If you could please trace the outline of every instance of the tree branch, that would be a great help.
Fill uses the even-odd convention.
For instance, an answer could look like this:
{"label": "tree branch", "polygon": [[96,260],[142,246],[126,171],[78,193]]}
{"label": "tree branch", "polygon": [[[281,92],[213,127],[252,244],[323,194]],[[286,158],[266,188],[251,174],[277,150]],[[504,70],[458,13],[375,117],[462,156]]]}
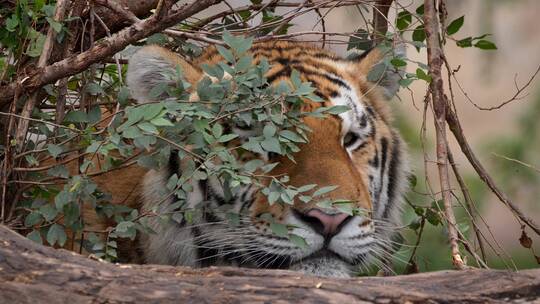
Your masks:
{"label": "tree branch", "polygon": [[430,92],[434,113],[436,136],[436,147],[437,161],[441,190],[441,194],[444,205],[445,216],[448,224],[448,233],[453,263],[457,269],[464,269],[466,266],[460,255],[458,240],[458,235],[455,216],[452,207],[452,196],[449,178],[445,114],[447,110],[448,106],[447,98],[444,94],[443,81],[441,73],[441,67],[443,62],[442,55],[442,51],[439,38],[439,22],[434,0],[424,0],[424,20],[427,46],[429,73],[432,79],[430,83]]}
{"label": "tree branch", "polygon": [[[32,92],[38,88],[46,84],[52,83],[61,78],[81,72],[91,65],[120,51],[130,44],[178,23],[199,12],[222,1],[223,0],[198,0],[190,3],[182,5],[178,8],[170,11],[161,21],[151,17],[134,24],[112,35],[95,44],[95,46],[88,50],[75,56],[70,57],[43,68],[37,69],[28,75],[24,76],[20,76],[19,80],[23,91],[28,92]],[[0,107],[10,102],[13,97],[17,82],[13,82],[0,88],[3,93],[0,97]]]}
{"label": "tree branch", "polygon": [[352,279],[334,279],[305,276],[295,272],[280,270],[268,270],[219,267],[196,269],[181,267],[150,265],[118,265],[94,261],[74,253],[42,246],[22,237],[4,226],[0,226],[0,297],[4,303],[121,303],[129,302],[146,303],[323,303],[501,303],[512,301],[533,302],[539,298],[540,282],[540,269],[515,272],[487,270],[447,271],[392,277],[364,277]]}
{"label": "tree branch", "polygon": [[457,141],[462,151],[481,179],[501,201],[524,223],[528,226],[538,235],[540,235],[540,228],[532,219],[528,217],[521,211],[519,207],[514,204],[497,186],[491,177],[477,158],[464,135],[463,131],[456,113],[449,109],[446,113],[446,120],[450,129]]}
{"label": "tree branch", "polygon": [[373,9],[373,21],[374,31],[372,37],[374,44],[376,44],[383,40],[388,30],[388,13],[393,1],[394,0],[378,0]]}

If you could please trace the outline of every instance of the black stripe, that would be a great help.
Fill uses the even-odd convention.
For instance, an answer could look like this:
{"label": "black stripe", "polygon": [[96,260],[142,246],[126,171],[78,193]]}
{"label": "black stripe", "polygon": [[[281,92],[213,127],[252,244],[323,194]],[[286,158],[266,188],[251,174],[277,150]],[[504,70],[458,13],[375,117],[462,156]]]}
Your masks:
{"label": "black stripe", "polygon": [[396,134],[393,134],[393,147],[392,147],[390,163],[389,164],[388,175],[387,196],[388,200],[383,213],[383,218],[387,218],[389,215],[391,209],[394,208],[395,202],[396,186],[398,182],[397,177],[398,179],[397,172],[398,168],[398,164],[400,160],[400,142]]}
{"label": "black stripe", "polygon": [[267,77],[267,82],[271,84],[278,79],[282,77],[290,77],[292,71],[290,66],[285,66],[284,68],[272,74]]}
{"label": "black stripe", "polygon": [[217,254],[219,253],[217,249],[206,248],[205,243],[200,240],[201,232],[199,228],[194,225],[191,230],[195,240],[196,240],[194,244],[196,246],[197,258],[200,264],[200,267],[208,267],[216,264],[217,260]]}
{"label": "black stripe", "polygon": [[343,87],[349,90],[351,90],[350,86],[344,82],[344,81],[337,77],[334,77],[328,74],[324,73],[325,74],[316,71],[312,71],[307,69],[305,69],[305,67],[298,65],[293,65],[293,68],[306,75],[312,75],[319,76],[325,78],[331,82],[341,87]]}
{"label": "black stripe", "polygon": [[168,177],[172,176],[173,174],[177,174],[178,177],[180,177],[180,167],[178,155],[178,150],[174,149],[173,149],[170,154],[169,157],[168,166],[168,170],[169,174]]}
{"label": "black stripe", "polygon": [[204,213],[204,219],[207,221],[205,222],[214,223],[222,222],[222,220],[212,213],[207,210]]}
{"label": "black stripe", "polygon": [[384,186],[384,179],[386,170],[386,166],[388,150],[388,139],[384,137],[383,136],[380,140],[381,148],[381,157],[380,178],[380,186],[379,190],[377,194],[377,202],[381,203],[380,202],[381,191],[383,190]]}
{"label": "black stripe", "polygon": [[202,194],[203,199],[204,201],[208,200],[208,185],[207,180],[199,180],[199,184],[200,190]]}
{"label": "black stripe", "polygon": [[375,112],[371,106],[366,106],[366,108],[369,114],[374,117],[376,116]]}

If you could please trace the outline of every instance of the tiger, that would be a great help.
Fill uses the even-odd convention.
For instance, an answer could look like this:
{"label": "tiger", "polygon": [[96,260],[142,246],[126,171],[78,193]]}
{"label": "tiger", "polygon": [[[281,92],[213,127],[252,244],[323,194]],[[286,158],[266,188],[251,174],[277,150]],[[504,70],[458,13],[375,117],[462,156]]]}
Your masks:
{"label": "tiger", "polygon": [[[302,81],[309,82],[323,102],[304,101],[312,108],[341,105],[348,106],[351,110],[335,115],[328,115],[324,118],[306,117],[303,121],[310,129],[307,142],[300,145],[300,151],[294,154],[294,161],[280,155],[252,155],[253,158],[270,159],[278,165],[268,174],[278,176],[284,174],[289,177],[289,184],[296,186],[311,184],[322,186],[332,185],[338,188],[324,195],[324,199],[334,200],[345,199],[354,202],[354,206],[370,212],[356,215],[347,214],[334,207],[326,208],[320,207],[315,200],[305,203],[297,200],[292,204],[270,204],[267,197],[254,185],[242,186],[227,199],[218,177],[195,182],[185,201],[190,206],[196,206],[205,200],[205,215],[194,222],[161,222],[155,217],[146,219],[153,233],[143,233],[137,240],[136,251],[144,263],[197,267],[220,266],[233,266],[266,269],[287,269],[317,276],[336,277],[352,277],[368,266],[388,267],[387,262],[394,251],[395,237],[399,232],[404,196],[407,191],[409,168],[405,142],[393,125],[389,102],[398,92],[402,71],[387,67],[376,81],[370,80],[369,73],[388,57],[388,49],[376,47],[352,58],[343,58],[330,51],[305,42],[293,41],[267,41],[253,44],[249,52],[255,64],[266,59],[271,67],[265,76],[270,86],[289,81],[293,70],[297,70]],[[129,59],[126,81],[132,96],[139,104],[160,101],[150,93],[157,84],[171,82],[169,76],[180,68],[186,81],[194,86],[207,76],[201,67],[205,64],[214,65],[223,60],[216,47],[209,47],[200,56],[190,59],[157,45],[140,47]],[[182,163],[172,155],[170,161],[164,168],[146,171],[139,168],[118,173],[103,183],[115,194],[114,183],[123,183],[123,189],[136,184],[137,194],[123,193],[140,204],[141,213],[151,210],[164,210],[175,201],[170,197],[163,201],[167,181],[171,175],[182,171]],[[290,239],[276,235],[269,229],[270,223],[259,218],[260,214],[271,214],[276,222],[292,227],[290,232],[304,239],[307,247],[296,246]],[[218,211],[223,204],[232,205],[232,209],[243,216],[237,225],[231,227],[224,213]],[[404,56],[404,47],[399,45],[390,50],[390,56]],[[250,130],[232,128],[242,139],[248,137]],[[197,100],[196,92],[189,99]]]}

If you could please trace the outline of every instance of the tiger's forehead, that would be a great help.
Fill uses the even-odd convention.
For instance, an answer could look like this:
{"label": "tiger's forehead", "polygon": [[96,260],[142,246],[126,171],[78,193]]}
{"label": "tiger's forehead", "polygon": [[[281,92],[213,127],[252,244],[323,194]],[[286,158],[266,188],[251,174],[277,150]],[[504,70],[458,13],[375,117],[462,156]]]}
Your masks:
{"label": "tiger's forehead", "polygon": [[[250,50],[255,62],[260,62],[263,58],[267,60],[272,67],[266,76],[269,83],[276,83],[280,81],[289,79],[293,70],[297,70],[301,75],[304,81],[310,81],[316,89],[316,93],[326,100],[338,95],[341,87],[347,86],[343,80],[347,77],[350,67],[347,61],[326,50],[318,48],[310,44],[304,43],[281,41],[269,41],[271,42],[256,43]],[[196,60],[197,66],[204,63],[211,64],[216,64],[223,59],[214,47],[212,47]]]}
{"label": "tiger's forehead", "polygon": [[[319,48],[308,43],[281,41],[268,41],[254,44],[250,51],[256,63],[264,58],[268,61],[271,67],[266,76],[269,84],[274,84],[283,80],[288,81],[293,70],[299,71],[302,81],[310,81],[315,90],[315,94],[324,99],[324,103],[310,103],[306,105],[308,110],[322,106],[345,105],[350,107],[351,111],[339,115],[343,123],[343,129],[348,129],[350,124],[354,123],[357,119],[353,116],[360,117],[379,111],[381,106],[372,103],[371,101],[378,98],[370,87],[363,72],[358,70],[357,62],[342,58],[327,50]],[[196,65],[207,64],[216,64],[223,59],[213,46],[196,60]],[[379,113],[383,120],[386,113]],[[383,106],[383,112],[387,112]]]}

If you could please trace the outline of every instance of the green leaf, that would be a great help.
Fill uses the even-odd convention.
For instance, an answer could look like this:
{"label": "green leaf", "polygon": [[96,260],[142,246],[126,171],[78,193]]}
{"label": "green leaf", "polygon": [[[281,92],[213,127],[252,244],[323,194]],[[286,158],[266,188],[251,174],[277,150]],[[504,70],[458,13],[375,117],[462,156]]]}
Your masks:
{"label": "green leaf", "polygon": [[62,23],[59,22],[50,17],[46,17],[46,19],[47,21],[54,30],[55,32],[60,33],[62,29],[63,26]]}
{"label": "green leaf", "polygon": [[421,24],[422,25],[417,26],[413,32],[412,39],[417,42],[423,42],[426,38],[426,34],[424,28],[425,27]]}
{"label": "green leaf", "polygon": [[225,48],[225,47],[218,45],[217,44],[216,48],[220,54],[227,62],[232,63],[235,61],[233,53],[230,50]]}
{"label": "green leaf", "polygon": [[398,15],[398,17],[396,21],[396,25],[399,30],[403,30],[405,29],[411,24],[412,20],[412,16],[410,12],[406,10],[402,10]]}
{"label": "green leaf", "polygon": [[264,165],[264,161],[263,161],[259,159],[253,159],[244,164],[244,170],[251,173],[255,171],[259,168]]}
{"label": "green leaf", "polygon": [[101,110],[99,106],[95,106],[90,109],[87,115],[88,121],[89,123],[93,124],[99,122],[101,118]]}
{"label": "green leaf", "polygon": [[472,45],[473,38],[472,37],[469,37],[456,41],[456,45],[463,48],[469,47],[473,46]]}
{"label": "green leaf", "polygon": [[270,194],[268,196],[268,200],[270,205],[274,204],[279,198],[280,197],[280,193],[278,192],[270,192]]}
{"label": "green leaf", "polygon": [[143,131],[149,133],[154,134],[158,134],[159,132],[155,125],[147,122],[144,122],[137,124],[137,127]]}
{"label": "green leaf", "polygon": [[350,37],[347,46],[347,50],[354,49],[364,50],[364,51],[368,50],[372,47],[373,43],[374,42],[370,39],[369,34],[365,29],[360,29],[356,31],[356,33],[351,36]]}
{"label": "green leaf", "polygon": [[315,184],[310,184],[302,186],[297,189],[298,192],[305,192],[309,191],[313,189],[318,185]]}
{"label": "green leaf", "polygon": [[131,139],[139,137],[143,135],[139,129],[135,126],[131,126],[122,132],[124,133],[122,133],[125,138],[131,138]]}
{"label": "green leaf", "polygon": [[130,92],[128,88],[124,86],[123,86],[119,88],[117,99],[120,104],[120,105],[124,106],[128,104],[129,99],[130,95]]}
{"label": "green leaf", "polygon": [[290,241],[297,246],[303,249],[308,248],[308,245],[305,239],[295,234],[289,234],[288,236]]}
{"label": "green leaf", "polygon": [[276,127],[270,124],[266,124],[263,130],[263,134],[266,139],[271,138],[275,135],[276,131]]}
{"label": "green leaf", "polygon": [[54,144],[48,144],[47,149],[47,150],[49,153],[53,158],[57,158],[63,151],[62,147]]}
{"label": "green leaf", "polygon": [[39,244],[43,244],[43,241],[40,232],[37,230],[33,230],[33,231],[29,233],[26,237],[31,240]]}
{"label": "green leaf", "polygon": [[299,197],[299,198],[301,201],[305,203],[309,203],[312,199],[312,197],[310,196],[302,195],[300,196]]}
{"label": "green leaf", "polygon": [[452,35],[458,32],[461,27],[463,26],[464,22],[464,16],[462,16],[454,20],[450,23],[446,29],[446,32],[448,35]]}
{"label": "green leaf", "polygon": [[497,49],[496,45],[493,42],[486,40],[483,39],[478,41],[473,45],[476,47],[485,50],[495,50]]}
{"label": "green leaf", "polygon": [[351,203],[337,203],[339,204],[334,203],[333,206],[343,213],[353,216],[354,215],[353,208],[354,205]]}
{"label": "green leaf", "polygon": [[136,234],[135,224],[133,222],[129,221],[122,221],[116,226],[115,231],[118,235],[118,236],[133,239],[135,238]]}
{"label": "green leaf", "polygon": [[390,61],[390,62],[393,66],[397,68],[399,67],[403,67],[407,65],[406,61],[403,60],[398,58],[395,58]]}
{"label": "green leaf", "polygon": [[414,80],[413,78],[404,78],[399,80],[399,84],[404,87],[408,87]]}
{"label": "green leaf", "polygon": [[5,22],[6,28],[9,32],[14,32],[17,27],[19,24],[19,19],[18,19],[16,14],[14,14],[7,18]]}
{"label": "green leaf", "polygon": [[74,199],[72,193],[68,191],[64,190],[60,192],[55,196],[55,205],[58,211],[62,210],[64,206],[70,203],[75,200]]}
{"label": "green leaf", "polygon": [[161,113],[164,108],[163,104],[157,103],[156,104],[152,104],[144,105],[146,106],[140,108],[141,111],[143,111],[143,119],[146,120],[151,120],[158,117],[162,117],[165,113]]}
{"label": "green leaf", "polygon": [[278,223],[272,222],[274,223],[270,223],[270,228],[273,233],[278,236],[283,237],[288,237],[288,229],[286,225]]}
{"label": "green leaf", "polygon": [[35,225],[41,223],[43,219],[42,214],[37,211],[33,211],[25,217],[24,224],[26,227],[30,227]]}
{"label": "green leaf", "polygon": [[320,196],[327,193],[332,191],[338,188],[338,186],[324,186],[326,187],[322,187],[315,191],[312,196],[314,197],[319,196]]}
{"label": "green leaf", "polygon": [[221,136],[218,140],[218,142],[223,143],[227,142],[238,137],[238,135],[236,134],[228,134]]}
{"label": "green leaf", "polygon": [[104,90],[103,89],[99,84],[91,82],[92,83],[88,83],[85,89],[86,92],[92,95],[99,95],[104,94]]}
{"label": "green leaf", "polygon": [[425,215],[428,222],[435,226],[439,225],[441,223],[441,219],[439,213],[435,211],[432,208],[428,208],[426,211]]}
{"label": "green leaf", "polygon": [[267,138],[263,141],[260,144],[263,149],[268,152],[274,152],[280,154],[282,153],[279,141],[277,138],[272,138]]}
{"label": "green leaf", "polygon": [[67,113],[64,119],[65,121],[69,122],[80,123],[84,122],[88,122],[88,114],[82,111],[71,111]]}
{"label": "green leaf", "polygon": [[419,68],[416,71],[416,75],[418,78],[423,80],[429,83],[430,83],[432,79],[430,75],[426,74],[425,71]]}
{"label": "green leaf", "polygon": [[60,245],[58,246],[62,246],[66,243],[67,237],[63,226],[60,225],[55,223],[49,228],[46,239],[48,243],[52,246],[57,243]]}
{"label": "green leaf", "polygon": [[381,80],[383,77],[388,68],[386,64],[384,62],[380,62],[373,66],[369,72],[367,76],[367,80],[375,83]]}
{"label": "green leaf", "polygon": [[39,208],[39,212],[42,214],[46,221],[50,222],[51,221],[56,218],[57,214],[58,214],[58,210],[50,204],[45,204]]}
{"label": "green leaf", "polygon": [[279,134],[280,136],[294,142],[303,143],[307,142],[306,141],[305,139],[300,136],[296,133],[289,130],[283,130],[279,132]]}
{"label": "green leaf", "polygon": [[217,123],[212,126],[212,133],[215,138],[220,138],[223,133],[223,127],[218,123]]}
{"label": "green leaf", "polygon": [[336,105],[338,106],[333,106],[331,107],[327,110],[325,112],[330,114],[337,115],[348,111],[352,109],[349,106],[345,105]]}
{"label": "green leaf", "polygon": [[160,118],[155,118],[151,120],[150,119],[150,123],[156,126],[174,126],[174,124],[168,120],[162,117],[158,117]]}
{"label": "green leaf", "polygon": [[423,15],[424,13],[424,6],[423,4],[421,5],[416,9],[416,13],[420,15]]}
{"label": "green leaf", "polygon": [[26,55],[30,56],[31,57],[37,57],[41,55],[46,38],[46,36],[45,35],[40,33],[41,32],[32,31],[34,32],[31,32],[34,37],[30,42],[26,50]]}

